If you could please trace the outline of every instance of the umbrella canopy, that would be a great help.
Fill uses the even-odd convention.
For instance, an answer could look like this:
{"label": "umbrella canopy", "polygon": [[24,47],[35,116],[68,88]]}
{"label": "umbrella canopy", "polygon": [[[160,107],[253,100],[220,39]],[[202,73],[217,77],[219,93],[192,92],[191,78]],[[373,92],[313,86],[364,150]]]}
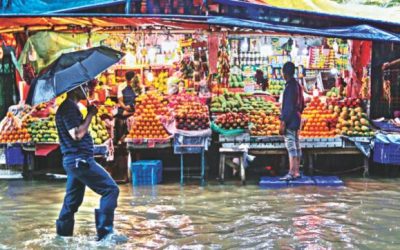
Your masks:
{"label": "umbrella canopy", "polygon": [[31,87],[28,95],[27,102],[33,105],[48,101],[79,86],[84,83],[95,78],[99,74],[120,60],[124,55],[123,53],[104,46],[100,46],[89,49],[63,54],[39,75],[35,80]]}

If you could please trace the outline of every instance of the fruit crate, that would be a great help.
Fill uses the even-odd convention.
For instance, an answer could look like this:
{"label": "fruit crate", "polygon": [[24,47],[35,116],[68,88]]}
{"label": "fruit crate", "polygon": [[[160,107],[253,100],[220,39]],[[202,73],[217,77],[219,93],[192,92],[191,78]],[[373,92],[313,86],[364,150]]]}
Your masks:
{"label": "fruit crate", "polygon": [[377,141],[375,141],[374,148],[374,153],[373,158],[374,162],[385,164],[393,164],[397,165],[400,164],[400,144],[392,143],[385,143]]}
{"label": "fruit crate", "polygon": [[132,163],[131,166],[132,179],[132,183],[134,186],[147,185],[155,185],[162,182],[162,161],[158,160],[141,160]]}

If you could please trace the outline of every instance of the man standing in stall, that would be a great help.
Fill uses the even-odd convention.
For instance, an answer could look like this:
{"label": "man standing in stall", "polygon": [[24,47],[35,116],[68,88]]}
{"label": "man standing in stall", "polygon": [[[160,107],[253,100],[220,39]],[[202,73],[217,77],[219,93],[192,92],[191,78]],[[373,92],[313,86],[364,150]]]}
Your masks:
{"label": "man standing in stall", "polygon": [[295,71],[295,65],[291,62],[286,62],[283,67],[283,76],[286,82],[285,89],[283,95],[282,110],[280,118],[281,122],[280,130],[280,134],[284,135],[286,148],[288,152],[290,165],[288,174],[284,176],[281,180],[288,181],[300,178],[299,168],[302,154],[299,141],[299,132],[301,124],[301,117],[304,107],[304,100],[302,88],[294,77]]}
{"label": "man standing in stall", "polygon": [[118,91],[117,95],[119,108],[118,109],[118,113],[116,123],[116,139],[117,143],[121,142],[124,138],[124,136],[128,133],[127,128],[127,118],[134,114],[134,108],[136,96],[135,88],[134,84],[135,74],[133,71],[128,71],[125,75],[126,81],[122,84],[118,86]]}

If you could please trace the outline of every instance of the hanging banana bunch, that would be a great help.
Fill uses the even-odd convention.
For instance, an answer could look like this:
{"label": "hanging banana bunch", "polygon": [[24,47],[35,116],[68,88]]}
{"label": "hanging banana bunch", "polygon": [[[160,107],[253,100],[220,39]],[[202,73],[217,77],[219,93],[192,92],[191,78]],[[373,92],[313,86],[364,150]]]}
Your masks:
{"label": "hanging banana bunch", "polygon": [[220,82],[223,84],[227,84],[228,82],[230,70],[229,56],[227,52],[227,41],[225,37],[223,37],[221,41],[221,45],[220,50],[218,61],[218,71],[220,79]]}
{"label": "hanging banana bunch", "polygon": [[387,101],[389,106],[389,110],[390,110],[391,104],[391,87],[390,76],[390,72],[386,72],[388,71],[384,72],[383,81],[383,99]]}

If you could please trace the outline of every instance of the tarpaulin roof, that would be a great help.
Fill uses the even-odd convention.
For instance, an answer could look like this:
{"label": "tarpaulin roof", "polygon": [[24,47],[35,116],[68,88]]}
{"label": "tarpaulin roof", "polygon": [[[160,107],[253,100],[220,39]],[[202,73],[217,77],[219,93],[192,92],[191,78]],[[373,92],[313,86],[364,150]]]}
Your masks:
{"label": "tarpaulin roof", "polygon": [[250,0],[247,2],[262,4],[269,6],[315,12],[331,14],[343,16],[354,17],[400,23],[400,2],[395,0],[383,1],[369,1],[351,0],[347,1],[317,0]]}
{"label": "tarpaulin roof", "polygon": [[[400,14],[396,14],[396,16],[384,19],[385,18],[371,18],[367,16],[347,15],[345,14],[349,12],[329,13],[314,11],[310,11],[278,7],[264,3],[269,1],[259,0],[242,1],[234,0],[213,0],[212,2],[220,5],[220,9],[224,11],[214,11],[212,14],[220,16],[226,16],[258,21],[299,26],[319,29],[320,28],[328,28],[338,26],[349,26],[365,24],[391,32],[400,33]],[[387,13],[381,12],[382,8],[376,7],[375,12],[376,16],[382,17]],[[282,0],[282,2],[294,2],[296,1]],[[314,0],[307,0],[308,4]],[[349,10],[353,12],[357,10]]]}
{"label": "tarpaulin roof", "polygon": [[364,40],[387,41],[400,42],[400,37],[399,35],[388,32],[372,27],[368,25],[361,25],[346,27],[331,28],[321,29],[316,29],[284,25],[280,25],[254,21],[233,18],[223,17],[215,17],[207,19],[209,24],[230,26],[273,31],[281,33],[300,34],[320,36],[357,39]]}
{"label": "tarpaulin roof", "polygon": [[[10,30],[27,27],[36,27],[41,26],[50,28],[58,26],[86,26],[90,28],[97,27],[118,27],[129,26],[135,28],[144,28],[152,26],[162,26],[177,29],[191,29],[208,28],[206,17],[196,17],[184,16],[186,17],[170,15],[165,17],[164,18],[158,15],[110,15],[106,17],[97,15],[82,17],[67,15],[69,16],[61,16],[55,17],[51,16],[33,17],[0,17],[0,33],[6,30]],[[195,23],[189,20],[197,20]]]}
{"label": "tarpaulin roof", "polygon": [[348,38],[364,40],[387,41],[400,42],[400,36],[368,25],[358,25],[346,27],[315,29],[307,27],[288,25],[283,25],[228,17],[214,16],[201,17],[195,16],[190,17],[186,16],[168,15],[126,15],[122,16],[117,16],[103,17],[99,16],[85,17],[15,17],[4,18],[0,17],[0,33],[6,29],[19,28],[29,26],[44,26],[50,29],[55,26],[64,25],[69,26],[73,25],[80,26],[87,26],[92,28],[101,27],[99,28],[114,27],[144,27],[155,26],[168,27],[176,29],[206,29],[210,26],[218,26],[246,28],[256,30],[271,31],[280,33],[284,33],[333,37]]}
{"label": "tarpaulin roof", "polygon": [[[125,3],[125,0],[67,0],[69,1],[61,0],[53,0],[55,1],[47,0],[10,0],[6,1],[2,1],[4,5],[0,7],[0,14],[43,14],[69,10],[70,11],[81,8],[97,6],[112,5],[116,4]],[[7,2],[11,2],[11,6],[7,6]]]}

